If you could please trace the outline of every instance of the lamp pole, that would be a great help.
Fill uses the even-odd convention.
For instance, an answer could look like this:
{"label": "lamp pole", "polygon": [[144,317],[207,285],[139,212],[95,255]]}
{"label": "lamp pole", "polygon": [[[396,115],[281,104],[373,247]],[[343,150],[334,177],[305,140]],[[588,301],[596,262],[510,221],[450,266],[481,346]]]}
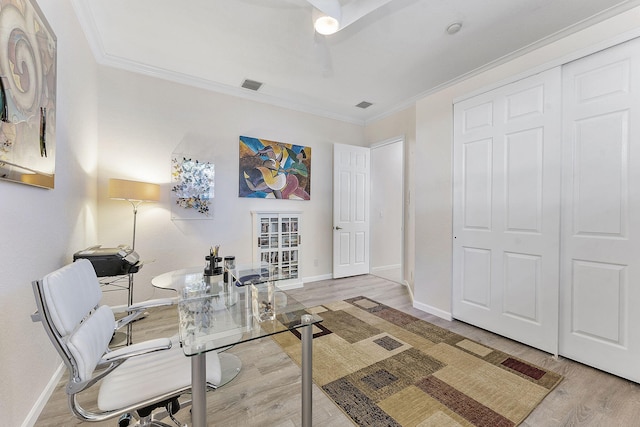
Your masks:
{"label": "lamp pole", "polygon": [[136,226],[138,206],[143,202],[141,201],[128,200],[131,204],[133,208],[133,229],[132,248],[130,249],[134,250],[135,248]]}

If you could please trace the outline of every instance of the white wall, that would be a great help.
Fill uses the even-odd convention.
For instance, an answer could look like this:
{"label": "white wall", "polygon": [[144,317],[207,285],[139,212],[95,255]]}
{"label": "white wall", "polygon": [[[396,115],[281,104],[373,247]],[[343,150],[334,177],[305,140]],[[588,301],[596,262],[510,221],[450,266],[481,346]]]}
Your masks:
{"label": "white wall", "polygon": [[0,424],[8,426],[19,426],[25,421],[61,362],[50,343],[40,323],[31,323],[30,316],[35,310],[31,281],[71,261],[73,252],[95,238],[96,230],[95,178],[96,174],[96,99],[95,66],[68,0],[48,0],[39,2],[57,37],[58,45],[56,169],[55,189],[47,190],[0,180],[0,223],[3,227],[0,243],[0,376],[3,380],[0,389]]}
{"label": "white wall", "polygon": [[[159,183],[162,187],[162,199],[159,203],[142,205],[138,213],[136,250],[144,260],[152,260],[135,277],[134,300],[174,295],[152,288],[150,278],[169,270],[191,266],[204,265],[204,257],[212,245],[220,244],[222,255],[235,255],[237,262],[252,261],[252,210],[286,210],[303,212],[301,273],[304,278],[330,277],[332,270],[332,181],[333,143],[363,145],[363,127],[245,100],[119,70],[102,67],[99,71],[99,172],[98,176],[99,220],[98,243],[107,246],[131,242],[133,210],[126,202],[109,200],[106,193],[109,178],[131,179]],[[238,197],[239,135],[250,136],[312,147],[311,201],[249,199]],[[215,164],[215,194],[212,219],[171,221],[170,216],[170,178],[172,152],[184,141],[190,145],[195,157],[211,155]],[[127,297],[113,294],[111,304],[123,304]]]}
{"label": "white wall", "polygon": [[567,56],[611,39],[626,32],[637,31],[640,26],[640,8],[636,8],[572,35],[426,97],[416,103],[416,141],[415,164],[419,166],[419,175],[415,179],[416,249],[415,293],[415,307],[447,318],[451,312],[452,228],[452,156],[453,106],[454,99],[499,83],[511,77]]}

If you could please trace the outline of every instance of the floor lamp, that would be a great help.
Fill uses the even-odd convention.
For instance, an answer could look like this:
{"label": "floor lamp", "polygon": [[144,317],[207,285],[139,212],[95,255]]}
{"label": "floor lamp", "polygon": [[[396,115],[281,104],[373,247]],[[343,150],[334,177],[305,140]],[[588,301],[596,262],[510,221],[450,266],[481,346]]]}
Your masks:
{"label": "floor lamp", "polygon": [[155,202],[159,201],[160,191],[160,186],[157,184],[135,181],[116,179],[110,179],[109,182],[108,194],[109,198],[119,200],[125,200],[130,202],[133,208],[134,219],[133,224],[132,250],[135,249],[136,225],[137,211],[140,204],[144,202]]}
{"label": "floor lamp", "polygon": [[[156,184],[135,181],[116,179],[109,179],[108,194],[109,198],[117,200],[126,200],[132,204],[134,217],[133,225],[132,252],[135,248],[136,226],[137,212],[139,205],[144,202],[154,202],[159,201],[160,191],[160,186]],[[133,303],[133,273],[128,273],[128,304],[130,307]],[[127,324],[127,336],[126,345],[132,345],[132,323]],[[136,320],[146,317],[147,313],[143,313]]]}

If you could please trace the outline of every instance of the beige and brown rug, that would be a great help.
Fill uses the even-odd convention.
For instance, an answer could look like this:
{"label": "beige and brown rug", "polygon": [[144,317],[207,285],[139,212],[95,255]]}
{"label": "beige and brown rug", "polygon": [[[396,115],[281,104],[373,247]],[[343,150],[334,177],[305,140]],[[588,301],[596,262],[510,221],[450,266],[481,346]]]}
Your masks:
{"label": "beige and brown rug", "polygon": [[[494,427],[519,425],[562,379],[560,375],[533,365],[412,316],[364,297],[356,298],[324,305],[307,310],[320,315],[325,321],[315,326],[313,352],[313,380],[358,426],[483,426]],[[301,356],[299,333],[287,333],[272,336],[299,365]]]}

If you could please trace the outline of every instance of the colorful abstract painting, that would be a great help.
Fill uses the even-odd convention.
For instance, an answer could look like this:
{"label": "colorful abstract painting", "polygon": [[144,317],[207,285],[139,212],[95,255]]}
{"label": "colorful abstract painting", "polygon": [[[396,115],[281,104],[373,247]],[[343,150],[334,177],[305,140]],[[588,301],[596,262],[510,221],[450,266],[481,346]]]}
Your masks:
{"label": "colorful abstract painting", "polygon": [[205,219],[211,217],[211,201],[214,196],[214,164],[207,162],[203,162],[184,156],[177,156],[174,154],[172,161],[172,219]]}
{"label": "colorful abstract painting", "polygon": [[0,178],[17,182],[49,188],[53,188],[55,167],[56,79],[56,37],[34,0],[0,0],[0,83]]}
{"label": "colorful abstract painting", "polygon": [[298,200],[310,200],[311,168],[311,147],[289,144],[250,137],[240,136],[239,143],[239,197],[287,199]]}

